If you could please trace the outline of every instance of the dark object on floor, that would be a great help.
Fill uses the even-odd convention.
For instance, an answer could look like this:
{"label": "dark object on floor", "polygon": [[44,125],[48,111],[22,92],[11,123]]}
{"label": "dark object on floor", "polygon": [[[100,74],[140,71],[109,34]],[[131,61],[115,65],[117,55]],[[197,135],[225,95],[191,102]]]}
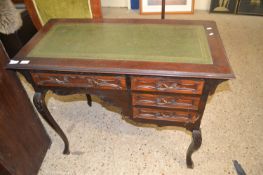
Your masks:
{"label": "dark object on floor", "polygon": [[31,38],[37,31],[32,22],[31,19],[28,14],[27,11],[25,11],[21,13],[21,17],[23,21],[23,25],[22,26],[19,30],[12,34],[7,35],[5,34],[0,33],[0,39],[2,42],[10,58],[12,58]]}
{"label": "dark object on floor", "polygon": [[0,43],[0,112],[0,175],[34,175],[38,172],[47,150],[49,147],[51,142],[37,115],[34,110],[32,105],[23,87],[14,72],[8,71],[3,67],[9,60],[1,42]]}
{"label": "dark object on floor", "polygon": [[235,168],[238,175],[246,175],[246,174],[242,167],[238,162],[237,160],[233,160],[233,163]]}

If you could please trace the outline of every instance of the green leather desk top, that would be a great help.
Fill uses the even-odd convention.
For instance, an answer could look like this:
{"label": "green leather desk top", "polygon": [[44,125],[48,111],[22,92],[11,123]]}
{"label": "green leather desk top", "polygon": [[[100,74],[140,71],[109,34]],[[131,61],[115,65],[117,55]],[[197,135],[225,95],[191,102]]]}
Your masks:
{"label": "green leather desk top", "polygon": [[213,63],[207,39],[207,35],[203,26],[201,25],[175,25],[153,24],[128,24],[92,23],[78,24],[58,24],[52,27],[52,28],[29,53],[27,57],[55,58],[70,59],[74,58],[81,59],[92,59],[115,60],[140,61],[165,62],[192,63],[197,64],[211,64]]}

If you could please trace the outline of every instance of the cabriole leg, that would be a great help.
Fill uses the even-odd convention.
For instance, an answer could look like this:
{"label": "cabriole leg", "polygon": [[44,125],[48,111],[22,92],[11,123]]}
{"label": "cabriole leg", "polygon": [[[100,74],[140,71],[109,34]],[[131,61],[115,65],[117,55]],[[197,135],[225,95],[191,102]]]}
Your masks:
{"label": "cabriole leg", "polygon": [[193,130],[192,135],[192,141],[188,148],[186,158],[187,167],[189,168],[193,168],[194,165],[191,157],[193,153],[194,152],[200,148],[202,142],[202,138],[201,131],[200,129],[198,130]]}
{"label": "cabriole leg", "polygon": [[50,113],[46,105],[45,99],[46,93],[48,91],[43,91],[41,92],[36,92],[34,95],[33,100],[34,104],[38,111],[42,116],[47,123],[53,128],[62,139],[63,140],[65,145],[64,149],[63,154],[68,154],[70,153],[69,148],[69,144],[68,140],[66,136],[62,130],[56,122]]}
{"label": "cabriole leg", "polygon": [[87,101],[88,104],[91,108],[92,104],[92,100],[91,95],[87,94],[86,93]]}

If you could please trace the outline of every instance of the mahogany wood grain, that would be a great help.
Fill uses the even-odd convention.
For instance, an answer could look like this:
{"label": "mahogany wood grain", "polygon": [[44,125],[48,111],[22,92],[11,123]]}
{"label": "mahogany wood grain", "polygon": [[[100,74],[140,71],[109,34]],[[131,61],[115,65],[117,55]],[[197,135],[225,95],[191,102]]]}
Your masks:
{"label": "mahogany wood grain", "polygon": [[102,15],[101,4],[100,0],[90,0],[90,3],[92,11],[93,19],[97,20],[102,18]]}
{"label": "mahogany wood grain", "polygon": [[[118,108],[120,113],[133,121],[147,123],[156,124],[159,126],[181,126],[192,132],[192,142],[189,147],[186,155],[187,167],[193,167],[192,154],[201,146],[202,138],[200,130],[201,121],[203,116],[208,96],[214,92],[218,84],[222,82],[235,77],[230,66],[218,31],[215,22],[209,21],[163,20],[141,19],[100,19],[96,20],[74,19],[62,19],[58,20],[50,20],[13,59],[19,61],[25,59],[30,60],[30,64],[7,64],[7,68],[21,72],[32,85],[36,92],[36,104],[40,109],[44,109],[43,116],[57,132],[61,137],[65,143],[66,153],[69,146],[65,135],[53,118],[48,112],[45,102],[42,98],[48,89],[59,95],[66,95],[79,93],[95,95],[102,99],[102,101]],[[129,25],[144,24],[183,25],[200,25],[204,27],[207,35],[207,39],[213,61],[213,64],[195,64],[158,62],[138,61],[123,61],[69,58],[65,59],[45,58],[38,58],[28,57],[27,55],[34,47],[38,42],[42,40],[52,27],[64,23],[76,24],[83,23],[120,23]],[[208,27],[213,29],[207,31]]]}
{"label": "mahogany wood grain", "polygon": [[124,76],[109,76],[89,75],[68,74],[48,73],[31,73],[34,81],[37,85],[42,86],[48,86],[69,87],[84,87],[88,88],[105,89],[113,89],[122,90],[126,89],[126,85],[125,78]]}
{"label": "mahogany wood grain", "polygon": [[37,12],[35,8],[35,6],[33,0],[24,0],[24,3],[29,14],[31,18],[33,23],[37,29],[38,30],[40,30],[42,28],[42,24],[39,17],[38,16]]}
{"label": "mahogany wood grain", "polygon": [[178,122],[187,123],[189,122],[194,123],[196,118],[196,112],[188,111],[171,110],[167,109],[158,109],[144,108],[134,107],[133,110],[133,118],[140,118],[150,120],[157,120],[168,121],[173,122],[174,121]]}
{"label": "mahogany wood grain", "polygon": [[[202,78],[231,79],[235,77],[230,66],[221,40],[215,22],[211,21],[203,21],[197,20],[193,21],[179,20],[166,20],[144,19],[103,19],[99,20],[79,19],[55,19],[49,21],[47,25],[40,30],[32,39],[14,58],[18,60],[25,59],[29,59],[31,64],[25,65],[8,65],[9,68],[18,69],[50,70],[61,71],[95,73],[131,74],[134,75],[138,74],[143,75],[187,77]],[[113,23],[136,24],[152,24],[175,25],[202,25],[206,28],[211,26],[212,30],[207,31],[207,37],[213,60],[213,64],[200,64],[172,63],[158,62],[136,61],[101,60],[91,59],[87,60],[79,59],[74,59],[74,58],[65,60],[61,59],[39,58],[31,58],[26,56],[30,51],[53,26],[60,23]],[[208,35],[213,31],[213,37]]]}
{"label": "mahogany wood grain", "polygon": [[171,94],[173,95],[162,94],[164,95],[151,94],[133,93],[132,97],[133,97],[132,101],[134,106],[146,106],[157,107],[166,108],[179,109],[194,110],[198,110],[198,106],[200,102],[200,97],[191,96],[177,95]]}
{"label": "mahogany wood grain", "polygon": [[3,175],[9,174],[10,175],[36,175],[41,165],[47,150],[49,147],[51,142],[33,107],[23,87],[15,73],[4,68],[9,60],[0,40],[0,174]]}
{"label": "mahogany wood grain", "polygon": [[203,80],[185,79],[172,78],[156,77],[132,77],[131,88],[136,91],[141,91],[160,92],[178,93],[189,94],[201,94],[204,85],[204,81]]}

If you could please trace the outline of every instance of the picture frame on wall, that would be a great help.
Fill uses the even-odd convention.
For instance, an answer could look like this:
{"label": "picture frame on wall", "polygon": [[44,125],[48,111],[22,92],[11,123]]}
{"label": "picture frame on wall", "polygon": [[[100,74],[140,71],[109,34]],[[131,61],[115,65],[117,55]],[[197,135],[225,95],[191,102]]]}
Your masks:
{"label": "picture frame on wall", "polygon": [[[194,0],[165,0],[166,2],[165,9],[165,13],[168,14],[192,14],[194,11]],[[161,8],[162,0],[140,0],[140,14],[160,14],[161,12],[162,6]]]}
{"label": "picture frame on wall", "polygon": [[240,14],[258,15],[263,15],[263,0],[240,0],[238,7],[237,13]]}
{"label": "picture frame on wall", "polygon": [[238,5],[238,1],[240,0],[211,0],[210,11],[210,12],[215,13],[230,13],[235,14],[237,10]]}

